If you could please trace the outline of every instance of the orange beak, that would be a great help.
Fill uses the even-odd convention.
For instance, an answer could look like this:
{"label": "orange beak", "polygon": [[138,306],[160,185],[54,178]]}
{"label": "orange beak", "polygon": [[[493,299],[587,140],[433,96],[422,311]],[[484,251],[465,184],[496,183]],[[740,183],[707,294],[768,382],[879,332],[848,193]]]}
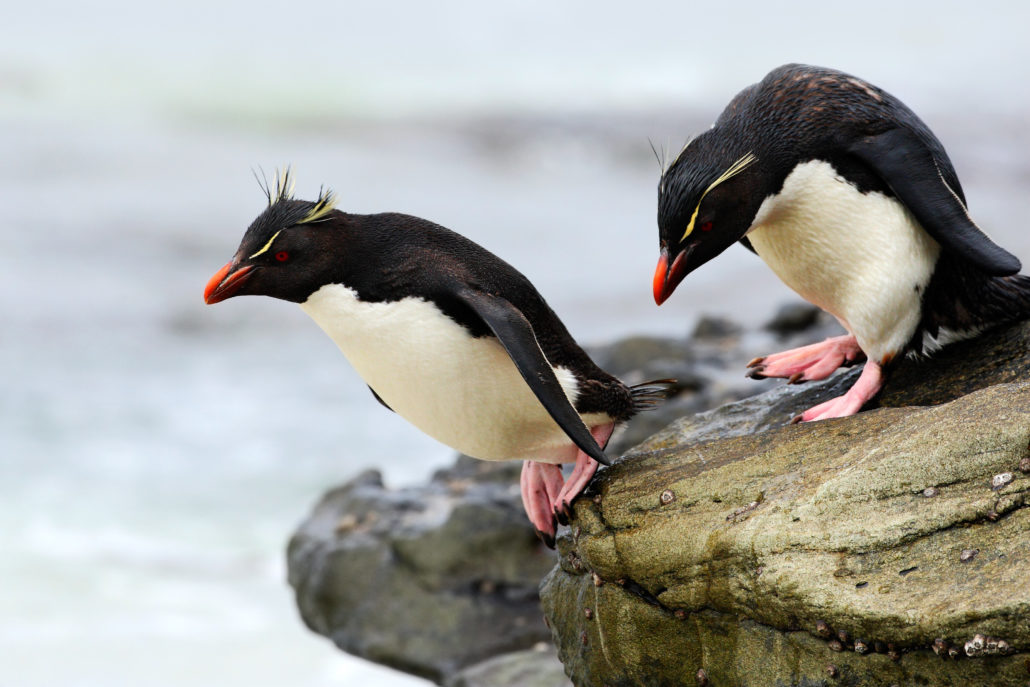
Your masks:
{"label": "orange beak", "polygon": [[653,279],[653,291],[655,302],[659,306],[666,301],[686,274],[685,265],[685,259],[689,250],[682,250],[673,261],[670,268],[668,250],[663,248],[658,261]]}
{"label": "orange beak", "polygon": [[204,293],[205,302],[210,305],[227,299],[235,295],[248,279],[254,266],[245,266],[233,270],[233,263],[231,262],[225,265],[210,279],[205,288]]}

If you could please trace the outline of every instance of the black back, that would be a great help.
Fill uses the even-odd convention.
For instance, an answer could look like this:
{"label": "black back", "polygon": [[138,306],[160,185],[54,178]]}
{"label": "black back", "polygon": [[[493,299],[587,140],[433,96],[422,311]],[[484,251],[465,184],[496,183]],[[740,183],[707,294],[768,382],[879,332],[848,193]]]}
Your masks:
{"label": "black back", "polygon": [[[1019,260],[989,239],[969,217],[961,183],[943,146],[926,124],[900,100],[868,82],[837,70],[791,63],[771,71],[762,81],[742,90],[728,105],[711,128],[691,141],[663,176],[659,189],[659,225],[661,244],[673,253],[689,246],[676,244],[695,208],[716,218],[711,236],[692,235],[687,269],[692,270],[743,238],[764,198],[779,193],[787,176],[798,164],[812,160],[825,160],[862,193],[879,192],[904,204],[944,250],[924,295],[924,317],[917,339],[924,330],[935,336],[940,328],[970,329],[1030,315],[1030,279],[1015,274],[1020,268]],[[727,168],[747,153],[753,153],[758,161],[717,187],[697,206],[702,192]]]}
{"label": "black back", "polygon": [[771,71],[762,81],[741,91],[724,110],[711,129],[692,140],[666,173],[660,186],[659,221],[664,243],[684,227],[703,190],[735,160],[750,152],[758,157],[757,163],[714,190],[740,205],[734,228],[741,239],[763,199],[780,191],[788,174],[800,163],[812,160],[825,160],[862,192],[877,191],[904,203],[945,250],[971,262],[986,273],[1003,275],[1018,272],[1020,262],[987,238],[967,216],[963,189],[944,147],[925,123],[898,98],[858,78],[836,70],[790,63]]}

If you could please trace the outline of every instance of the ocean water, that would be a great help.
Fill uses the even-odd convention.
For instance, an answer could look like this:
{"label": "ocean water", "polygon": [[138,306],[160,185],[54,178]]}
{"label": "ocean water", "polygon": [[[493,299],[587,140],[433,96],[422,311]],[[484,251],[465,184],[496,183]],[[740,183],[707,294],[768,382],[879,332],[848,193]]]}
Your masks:
{"label": "ocean water", "polygon": [[410,685],[426,683],[346,656],[301,626],[284,579],[284,541],[323,491],[372,466],[396,486],[423,480],[452,454],[381,408],[324,335],[292,303],[242,298],[206,308],[200,293],[265,202],[251,171],[292,163],[302,198],[330,185],[351,212],[394,210],[421,215],[468,235],[524,271],[583,342],[602,342],[631,333],[683,335],[703,312],[757,325],[792,295],[747,251],[732,249],[686,281],[661,310],[651,300],[650,279],[656,257],[655,190],[659,170],[647,140],[674,153],[691,134],[703,129],[735,92],[783,61],[805,61],[848,69],[892,91],[924,116],[949,148],[978,222],[1007,248],[1030,260],[1029,129],[1030,50],[1020,35],[1030,10],[1018,3],[796,4],[784,9],[753,1],[726,6],[660,2],[520,3],[310,2],[265,9],[238,0],[151,5],[124,0],[85,5],[63,2],[5,3],[0,56],[0,313],[0,354],[5,362],[0,414],[0,686],[133,685]]}

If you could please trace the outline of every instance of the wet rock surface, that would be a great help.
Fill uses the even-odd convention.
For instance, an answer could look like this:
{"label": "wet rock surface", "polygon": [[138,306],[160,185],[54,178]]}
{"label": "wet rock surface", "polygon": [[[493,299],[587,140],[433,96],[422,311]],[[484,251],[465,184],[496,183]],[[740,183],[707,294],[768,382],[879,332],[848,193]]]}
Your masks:
{"label": "wet rock surface", "polygon": [[852,418],[786,426],[790,416],[847,388],[858,370],[847,370],[822,383],[791,387],[779,382],[772,391],[677,421],[635,448],[593,482],[588,497],[577,500],[570,531],[559,539],[559,563],[542,585],[542,601],[565,667],[576,685],[747,685],[1027,685],[1030,648],[1030,510],[1027,506],[1030,481],[1019,468],[1030,454],[1030,324],[990,332],[977,340],[953,345],[930,360],[902,362],[873,409]]}

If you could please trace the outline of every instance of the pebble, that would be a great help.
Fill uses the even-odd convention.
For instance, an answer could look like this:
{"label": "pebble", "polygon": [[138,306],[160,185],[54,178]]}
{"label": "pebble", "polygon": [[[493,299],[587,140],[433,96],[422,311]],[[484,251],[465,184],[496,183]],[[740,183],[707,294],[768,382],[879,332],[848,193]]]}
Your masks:
{"label": "pebble", "polygon": [[961,562],[967,562],[973,559],[979,553],[979,549],[964,549],[960,554],[959,558]]}
{"label": "pebble", "polygon": [[1010,472],[1004,472],[994,476],[992,480],[992,489],[997,490],[1006,486],[1014,480],[1014,475]]}

